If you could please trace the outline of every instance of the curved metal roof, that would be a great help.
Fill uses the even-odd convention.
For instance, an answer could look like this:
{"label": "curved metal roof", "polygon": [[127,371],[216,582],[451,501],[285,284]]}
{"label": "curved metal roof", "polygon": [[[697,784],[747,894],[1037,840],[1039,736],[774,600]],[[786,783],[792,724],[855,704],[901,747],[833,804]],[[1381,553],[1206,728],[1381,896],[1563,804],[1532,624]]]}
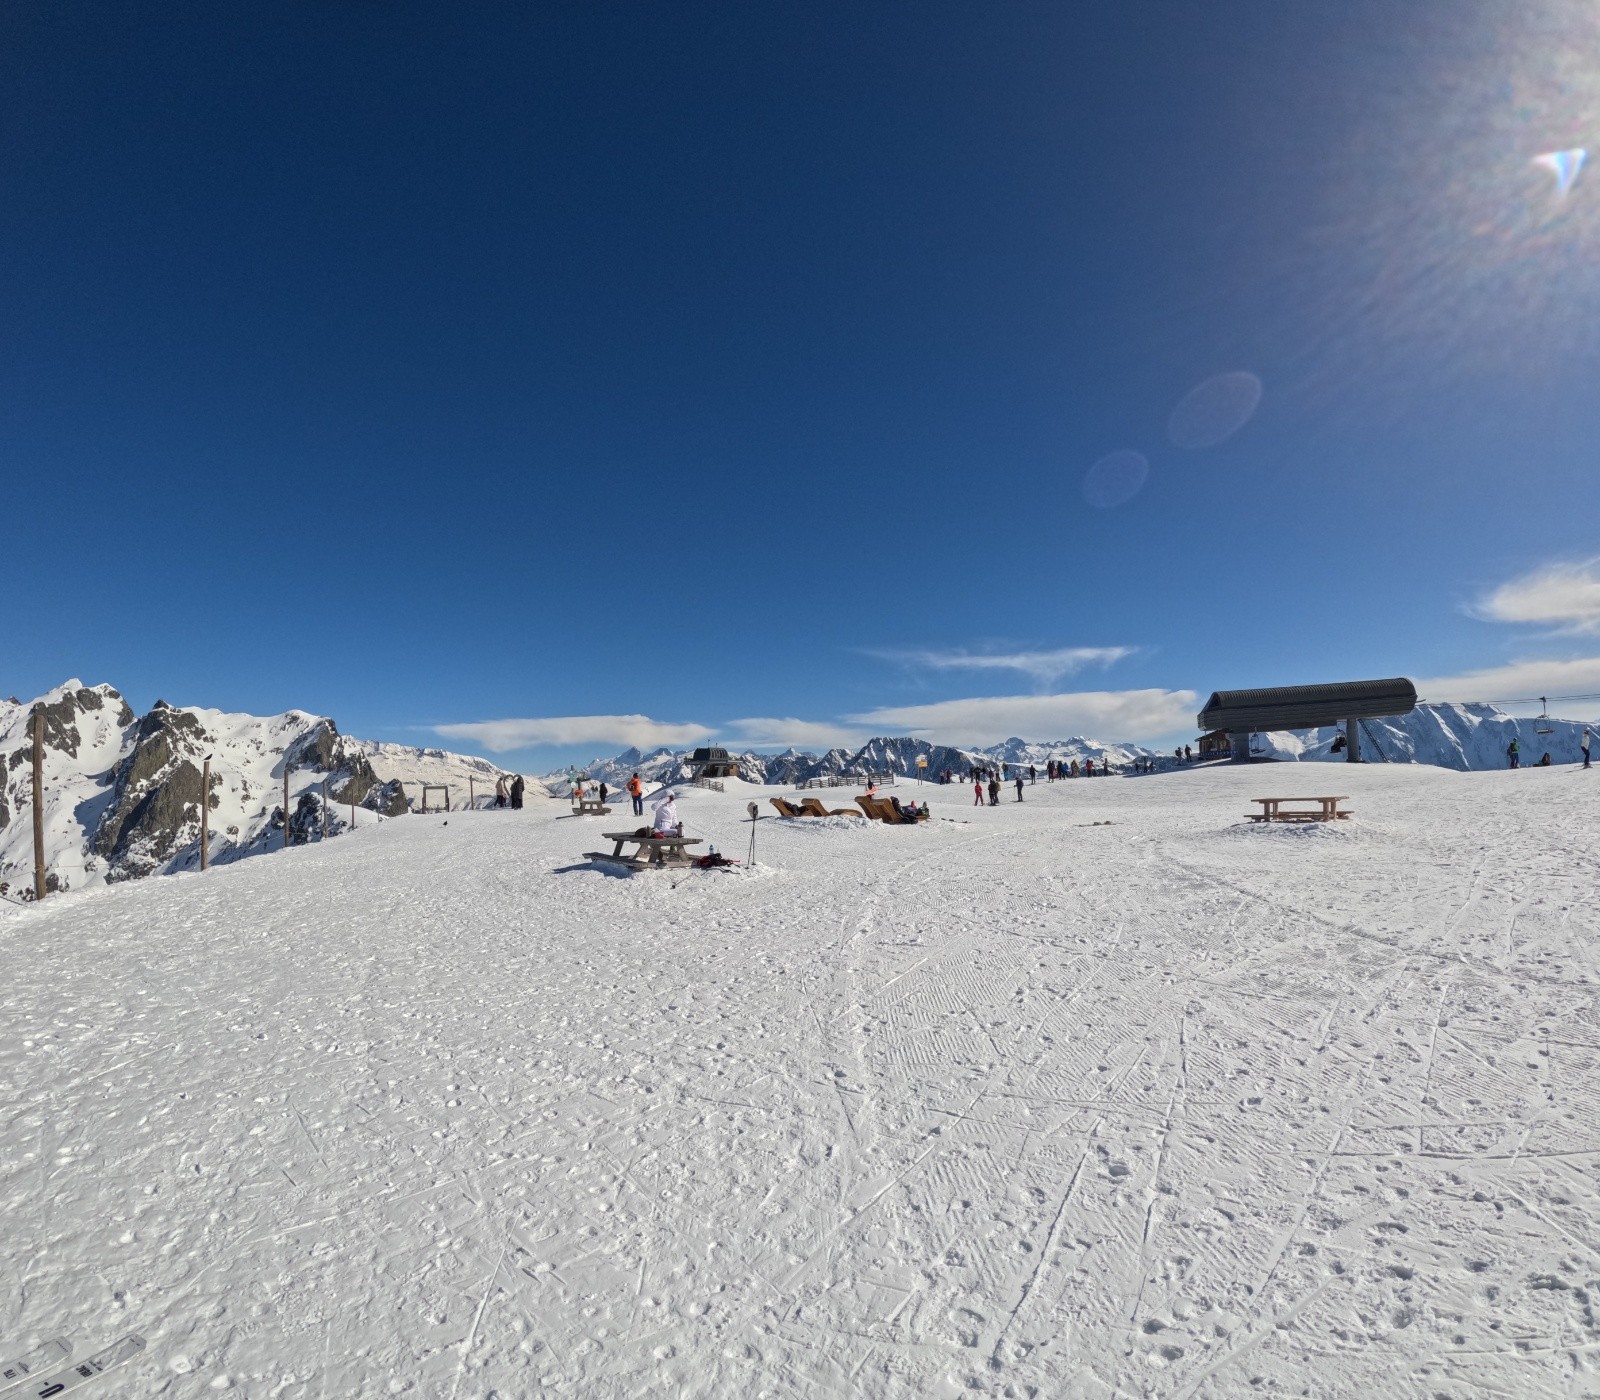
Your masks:
{"label": "curved metal roof", "polygon": [[1203,731],[1222,729],[1236,733],[1311,728],[1340,723],[1348,719],[1377,718],[1409,713],[1418,702],[1414,684],[1405,677],[1315,685],[1215,692],[1196,718]]}

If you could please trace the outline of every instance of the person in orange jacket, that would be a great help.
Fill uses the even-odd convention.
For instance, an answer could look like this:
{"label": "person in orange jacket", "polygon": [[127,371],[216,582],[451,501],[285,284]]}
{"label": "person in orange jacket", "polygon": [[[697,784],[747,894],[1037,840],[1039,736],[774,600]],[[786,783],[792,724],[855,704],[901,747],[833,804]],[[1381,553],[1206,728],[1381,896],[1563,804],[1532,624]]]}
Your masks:
{"label": "person in orange jacket", "polygon": [[639,774],[634,772],[628,782],[626,787],[631,799],[633,814],[637,816],[643,816],[643,787]]}

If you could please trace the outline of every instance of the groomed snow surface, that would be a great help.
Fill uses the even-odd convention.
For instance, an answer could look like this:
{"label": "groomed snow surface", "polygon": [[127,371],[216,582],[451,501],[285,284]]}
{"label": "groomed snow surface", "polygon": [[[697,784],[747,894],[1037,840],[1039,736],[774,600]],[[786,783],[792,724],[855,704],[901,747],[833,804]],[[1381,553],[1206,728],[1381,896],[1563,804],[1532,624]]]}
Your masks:
{"label": "groomed snow surface", "polygon": [[[573,819],[565,805],[401,819],[283,855],[4,909],[0,1083],[0,1360],[65,1334],[83,1355],[132,1330],[150,1339],[144,1358],[100,1385],[115,1396],[639,1396],[1584,1395],[1600,1392],[1600,959],[1600,773],[1278,765],[1033,786],[979,811],[966,788],[929,788],[938,820],[924,827],[761,821],[754,870],[608,876],[578,859],[632,818]],[[1357,818],[1333,828],[1244,825],[1250,796],[1349,792]],[[747,788],[686,792],[688,825],[742,859]]]}

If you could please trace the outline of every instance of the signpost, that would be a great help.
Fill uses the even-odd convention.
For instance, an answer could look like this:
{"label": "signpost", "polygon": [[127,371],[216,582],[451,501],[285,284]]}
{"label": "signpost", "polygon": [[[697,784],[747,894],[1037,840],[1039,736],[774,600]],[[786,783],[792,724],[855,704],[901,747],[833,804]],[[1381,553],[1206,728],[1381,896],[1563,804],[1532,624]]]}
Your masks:
{"label": "signpost", "polygon": [[928,758],[924,755],[916,757],[916,766],[918,770],[918,782],[920,786],[922,782],[925,770],[929,767]]}
{"label": "signpost", "polygon": [[40,902],[45,898],[47,880],[44,829],[43,782],[43,757],[45,714],[41,705],[33,712],[33,739],[32,762],[33,789],[32,796],[33,836],[35,875],[35,899]]}

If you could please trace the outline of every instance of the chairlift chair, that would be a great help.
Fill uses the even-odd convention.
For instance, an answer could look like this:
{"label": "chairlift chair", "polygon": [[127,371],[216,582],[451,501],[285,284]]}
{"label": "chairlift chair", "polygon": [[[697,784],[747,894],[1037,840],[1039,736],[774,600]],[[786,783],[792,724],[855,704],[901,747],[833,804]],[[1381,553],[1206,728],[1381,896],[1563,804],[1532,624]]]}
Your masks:
{"label": "chairlift chair", "polygon": [[1535,731],[1536,735],[1549,735],[1555,732],[1553,727],[1549,727],[1547,709],[1547,698],[1541,695],[1541,713]]}

